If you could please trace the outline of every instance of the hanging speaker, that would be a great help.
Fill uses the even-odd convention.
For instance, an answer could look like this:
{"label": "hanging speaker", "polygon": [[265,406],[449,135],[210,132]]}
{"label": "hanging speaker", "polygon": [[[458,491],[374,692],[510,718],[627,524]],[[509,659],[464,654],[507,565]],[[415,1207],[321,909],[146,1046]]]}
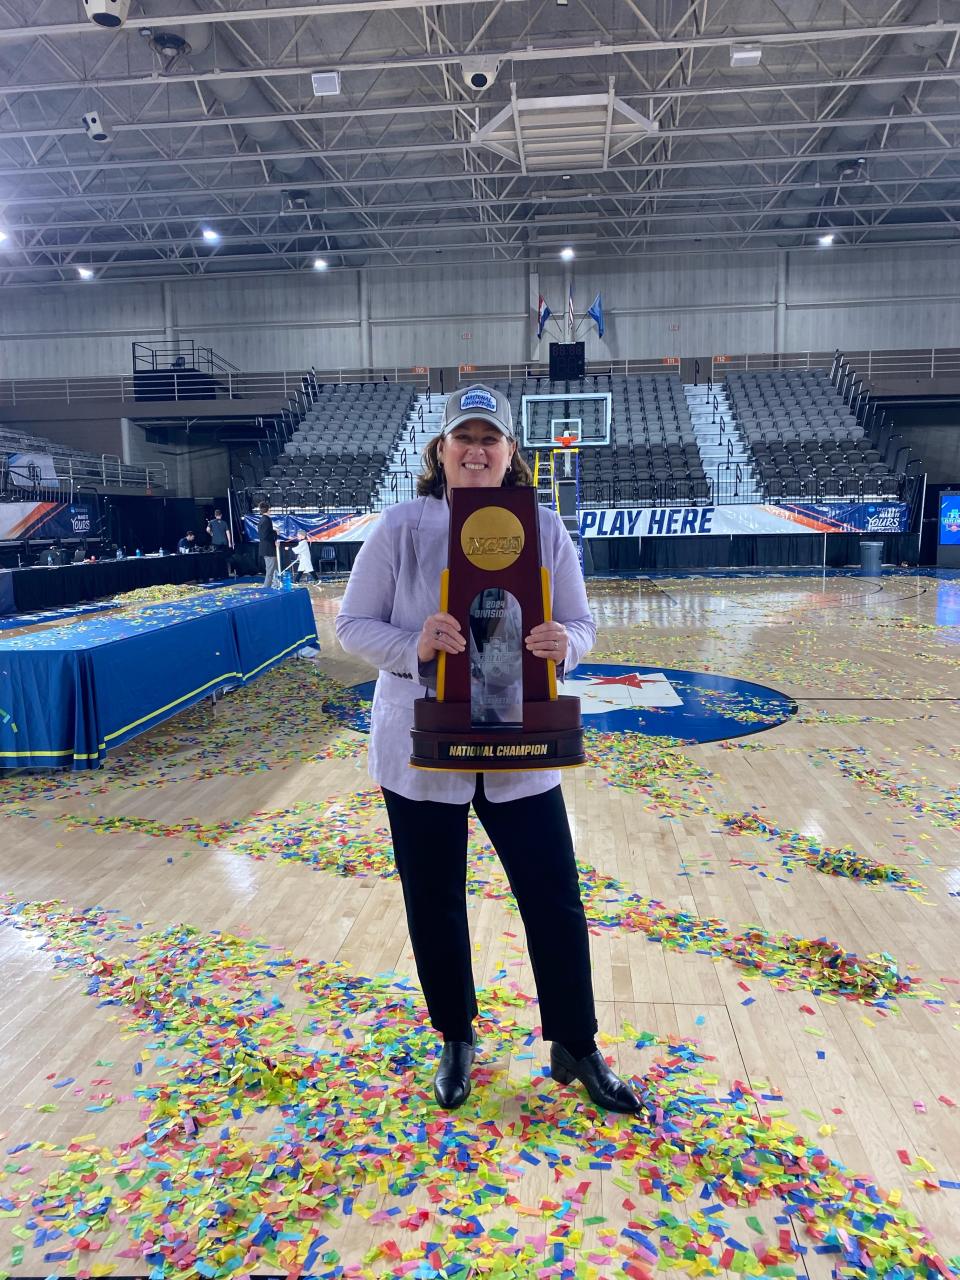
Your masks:
{"label": "hanging speaker", "polygon": [[572,343],[549,343],[549,359],[550,379],[554,381],[582,379],[585,374],[585,342],[576,342]]}

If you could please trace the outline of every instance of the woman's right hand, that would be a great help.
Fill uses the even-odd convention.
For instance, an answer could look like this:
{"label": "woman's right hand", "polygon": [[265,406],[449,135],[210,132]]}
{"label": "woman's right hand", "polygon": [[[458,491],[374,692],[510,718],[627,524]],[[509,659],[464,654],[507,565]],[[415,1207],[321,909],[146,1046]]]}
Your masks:
{"label": "woman's right hand", "polygon": [[462,634],[460,624],[454,616],[445,612],[438,612],[428,617],[424,623],[418,641],[418,659],[422,662],[429,662],[441,651],[452,654],[461,653],[465,648],[466,642]]}

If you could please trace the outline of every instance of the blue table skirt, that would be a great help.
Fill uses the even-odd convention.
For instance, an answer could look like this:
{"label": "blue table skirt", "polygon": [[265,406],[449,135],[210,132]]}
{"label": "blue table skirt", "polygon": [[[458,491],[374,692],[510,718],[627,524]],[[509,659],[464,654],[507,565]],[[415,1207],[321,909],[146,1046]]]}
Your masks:
{"label": "blue table skirt", "polygon": [[108,751],[216,691],[249,682],[304,646],[318,644],[309,593],[304,589],[282,591],[240,587],[207,592],[190,600],[149,607],[129,617],[96,616],[69,626],[0,640],[0,767],[69,766],[76,770],[98,767]]}

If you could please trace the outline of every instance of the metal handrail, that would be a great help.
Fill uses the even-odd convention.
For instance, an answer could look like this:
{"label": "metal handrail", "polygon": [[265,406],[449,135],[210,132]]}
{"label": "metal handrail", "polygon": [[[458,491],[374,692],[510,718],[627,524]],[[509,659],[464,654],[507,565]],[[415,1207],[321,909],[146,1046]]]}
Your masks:
{"label": "metal handrail", "polygon": [[173,362],[182,357],[186,368],[206,372],[240,372],[239,368],[226,360],[211,348],[198,345],[193,338],[178,338],[173,340],[149,343],[132,342],[133,371],[167,372],[173,369]]}
{"label": "metal handrail", "polygon": [[[510,381],[517,379],[550,381],[549,363],[532,361],[517,364],[461,365],[458,370],[460,386],[473,382]],[[642,374],[662,373],[679,366],[679,357],[652,358],[594,361],[586,362],[583,381],[606,376],[638,376]]]}
{"label": "metal handrail", "polygon": [[16,466],[7,469],[7,474],[17,483],[19,478],[27,480],[27,487],[46,489],[58,493],[61,499],[66,491],[71,499],[76,488],[83,484],[99,483],[105,486],[136,489],[168,488],[166,463],[154,462],[139,464],[123,463],[118,455],[102,454],[98,458],[94,455],[65,454],[61,452],[42,451],[41,456],[51,459],[56,476],[44,480],[36,467],[20,468]]}
{"label": "metal handrail", "polygon": [[[720,476],[719,472],[726,464],[720,463],[716,481],[680,482],[681,488],[673,481],[656,482],[651,479],[642,479],[634,483],[613,485],[605,481],[585,481],[582,486],[580,508],[613,507],[619,502],[629,506],[652,507],[663,505],[665,501],[674,501],[679,505],[744,505],[767,501],[763,498],[740,492],[745,473],[732,471],[732,481]],[[893,501],[913,501],[924,478],[921,474],[898,478],[894,493],[879,493],[871,486],[859,482],[852,491],[849,485],[841,496],[827,492],[824,484],[803,485],[802,489],[785,494],[776,500],[818,503],[837,500],[862,502]]]}
{"label": "metal handrail", "polygon": [[[53,400],[74,403],[95,400],[122,400],[150,404],[151,379],[155,378],[154,388],[163,392],[172,391],[171,400],[189,400],[198,398],[195,375],[185,377],[174,370],[158,370],[155,375],[150,371],[134,374],[27,379],[0,379],[0,406],[24,404],[44,400]],[[302,380],[308,376],[317,390],[321,385],[344,384],[405,383],[424,391],[429,384],[429,373],[416,373],[398,368],[381,370],[375,378],[366,370],[303,371],[228,372],[210,376],[217,399],[245,399],[270,398],[284,404],[302,388]]]}
{"label": "metal handrail", "polygon": [[[841,367],[852,367],[868,383],[886,376],[901,376],[924,380],[960,376],[960,347],[896,350],[836,352],[768,353],[716,356],[710,358],[708,381],[710,388],[731,372],[822,368],[829,370],[836,385],[840,382]],[[241,372],[229,367],[214,369],[210,376],[218,399],[276,398],[283,403],[303,388],[304,379],[309,380],[311,401],[322,384],[405,382],[424,392],[430,391],[430,369],[422,365],[407,370],[397,366],[386,369],[350,369]],[[74,403],[100,399],[137,401],[138,379],[155,377],[171,387],[174,399],[196,399],[195,377],[184,379],[171,369],[119,375],[0,379],[0,406],[52,400]],[[606,375],[631,377],[679,369],[680,357],[665,356],[657,358],[631,359],[587,363],[585,380]],[[508,380],[521,377],[549,381],[549,365],[531,361],[523,364],[469,366],[461,371],[461,381]]]}

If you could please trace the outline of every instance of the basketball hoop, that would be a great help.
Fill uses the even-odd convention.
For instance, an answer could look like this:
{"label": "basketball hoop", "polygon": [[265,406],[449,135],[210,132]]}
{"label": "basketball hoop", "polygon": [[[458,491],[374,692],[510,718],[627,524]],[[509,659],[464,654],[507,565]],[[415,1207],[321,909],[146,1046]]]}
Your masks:
{"label": "basketball hoop", "polygon": [[571,436],[556,436],[553,441],[559,448],[568,449],[579,444],[579,437]]}

